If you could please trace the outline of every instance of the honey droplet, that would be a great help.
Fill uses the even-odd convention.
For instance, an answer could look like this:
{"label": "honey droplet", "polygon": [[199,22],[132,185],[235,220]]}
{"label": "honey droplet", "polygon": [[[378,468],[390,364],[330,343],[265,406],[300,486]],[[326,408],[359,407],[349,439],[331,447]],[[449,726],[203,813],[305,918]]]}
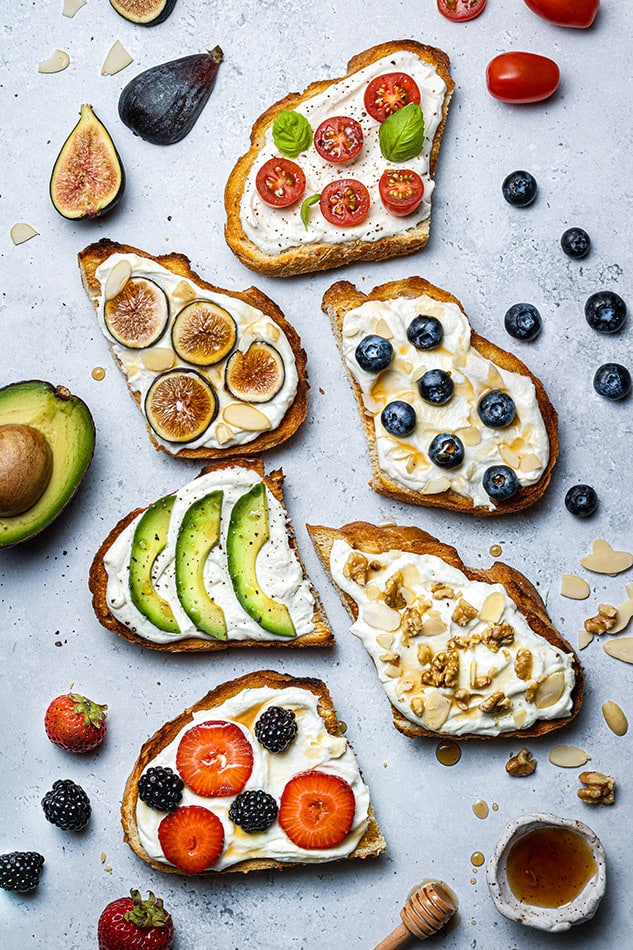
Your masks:
{"label": "honey droplet", "polygon": [[470,881],[471,885],[476,885],[477,881],[477,879],[475,878],[471,878]]}
{"label": "honey droplet", "polygon": [[474,851],[471,855],[470,859],[473,866],[476,867],[481,867],[485,861],[485,857],[483,853],[479,851]]}
{"label": "honey droplet", "polygon": [[455,765],[461,759],[461,750],[458,744],[451,740],[444,740],[439,742],[436,748],[436,757],[440,764],[449,767]]}
{"label": "honey droplet", "polygon": [[105,379],[106,372],[103,367],[98,366],[93,369],[91,374],[93,379],[99,381]]}
{"label": "honey droplet", "polygon": [[492,804],[492,810],[496,812],[499,810],[499,804],[495,802],[495,803]]}
{"label": "honey droplet", "polygon": [[347,725],[343,720],[339,721],[339,732],[342,736],[346,733],[347,729]]}
{"label": "honey droplet", "polygon": [[477,800],[472,806],[472,810],[475,816],[479,819],[483,820],[487,818],[489,814],[489,807],[487,803],[482,800]]}
{"label": "honey droplet", "polygon": [[498,544],[493,544],[489,550],[491,556],[495,557],[499,557],[502,553],[502,547]]}

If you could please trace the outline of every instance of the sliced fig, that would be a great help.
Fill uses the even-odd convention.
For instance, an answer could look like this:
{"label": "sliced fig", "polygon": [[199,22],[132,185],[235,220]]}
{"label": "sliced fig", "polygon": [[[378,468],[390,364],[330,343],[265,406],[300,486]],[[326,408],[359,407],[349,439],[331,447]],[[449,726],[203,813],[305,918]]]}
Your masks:
{"label": "sliced fig", "polygon": [[105,322],[112,336],[126,348],[141,349],[156,343],[163,333],[168,322],[169,312],[167,296],[160,286],[148,278],[137,276],[129,279],[115,296],[106,301],[104,311]]}
{"label": "sliced fig", "polygon": [[282,388],[285,377],[284,361],[278,351],[268,343],[263,341],[254,341],[244,353],[238,350],[234,352],[227,362],[225,373],[225,387],[234,398],[253,403],[262,403],[270,401]]}
{"label": "sliced fig", "polygon": [[149,423],[156,434],[167,441],[179,443],[193,442],[203,434],[216,417],[218,409],[218,400],[215,391],[209,381],[194,370],[174,369],[159,375],[149,388],[145,401],[145,413]]}
{"label": "sliced fig", "polygon": [[237,327],[234,319],[228,312],[211,301],[195,300],[180,311],[174,321],[172,328],[172,345],[179,357],[187,362],[202,366],[214,365],[222,360],[233,350],[237,337]]}
{"label": "sliced fig", "polygon": [[117,13],[130,22],[147,27],[156,25],[162,22],[172,13],[177,0],[110,0],[111,5]]}
{"label": "sliced fig", "polygon": [[94,113],[90,104],[83,104],[81,108],[79,121],[64,143],[53,168],[50,185],[51,200],[57,211],[67,219],[93,218],[105,214],[115,206],[122,196],[125,186],[125,174],[119,155],[106,128]]}

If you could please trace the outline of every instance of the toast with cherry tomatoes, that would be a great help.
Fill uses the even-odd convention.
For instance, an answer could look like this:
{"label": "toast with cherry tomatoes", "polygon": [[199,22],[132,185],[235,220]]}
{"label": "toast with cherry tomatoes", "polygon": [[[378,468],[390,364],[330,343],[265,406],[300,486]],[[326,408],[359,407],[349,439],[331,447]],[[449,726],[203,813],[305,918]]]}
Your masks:
{"label": "toast with cherry tomatoes", "polygon": [[352,57],[344,77],[312,83],[301,93],[292,93],[266,110],[253,125],[250,150],[238,160],[225,186],[226,241],[238,258],[249,268],[270,276],[284,276],[331,269],[353,261],[375,261],[415,252],[428,241],[435,170],[453,88],[449,60],[444,51],[410,40],[383,43]]}

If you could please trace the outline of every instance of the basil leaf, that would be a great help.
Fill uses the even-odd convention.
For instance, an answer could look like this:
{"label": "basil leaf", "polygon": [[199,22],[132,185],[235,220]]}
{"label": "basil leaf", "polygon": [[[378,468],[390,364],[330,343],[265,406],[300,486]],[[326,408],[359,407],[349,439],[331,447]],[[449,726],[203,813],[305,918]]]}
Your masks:
{"label": "basil leaf", "polygon": [[307,119],[298,112],[290,110],[281,110],[275,118],[272,129],[273,139],[278,150],[287,157],[294,158],[309,148],[312,143],[313,137],[312,129]]}
{"label": "basil leaf", "polygon": [[418,155],[422,150],[424,143],[424,119],[420,105],[416,103],[410,103],[394,113],[383,122],[379,130],[379,141],[382,154],[389,162],[404,162]]}
{"label": "basil leaf", "polygon": [[311,207],[317,203],[320,199],[320,194],[314,194],[305,199],[302,203],[300,211],[300,217],[307,231],[308,228]]}

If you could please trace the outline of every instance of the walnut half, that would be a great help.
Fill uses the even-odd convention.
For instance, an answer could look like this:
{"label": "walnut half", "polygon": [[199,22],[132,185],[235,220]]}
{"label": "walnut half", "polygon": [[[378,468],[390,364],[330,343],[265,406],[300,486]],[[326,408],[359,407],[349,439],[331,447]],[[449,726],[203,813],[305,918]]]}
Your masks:
{"label": "walnut half", "polygon": [[506,711],[512,703],[510,701],[505,695],[504,691],[496,691],[491,694],[479,704],[479,708],[483,713],[497,714]]}
{"label": "walnut half", "polygon": [[578,789],[577,796],[583,801],[588,804],[613,804],[615,799],[615,779],[602,773],[594,771],[585,771],[579,774],[579,780],[586,787]]}
{"label": "walnut half", "polygon": [[458,601],[451,618],[458,626],[465,626],[477,616],[477,609],[462,598]]}
{"label": "walnut half", "polygon": [[505,765],[506,772],[514,777],[524,777],[532,774],[536,770],[537,762],[526,747],[523,747],[520,752],[512,756]]}
{"label": "walnut half", "polygon": [[364,587],[367,583],[369,564],[367,558],[360,552],[354,551],[349,556],[343,570],[344,576],[354,581],[360,586]]}

